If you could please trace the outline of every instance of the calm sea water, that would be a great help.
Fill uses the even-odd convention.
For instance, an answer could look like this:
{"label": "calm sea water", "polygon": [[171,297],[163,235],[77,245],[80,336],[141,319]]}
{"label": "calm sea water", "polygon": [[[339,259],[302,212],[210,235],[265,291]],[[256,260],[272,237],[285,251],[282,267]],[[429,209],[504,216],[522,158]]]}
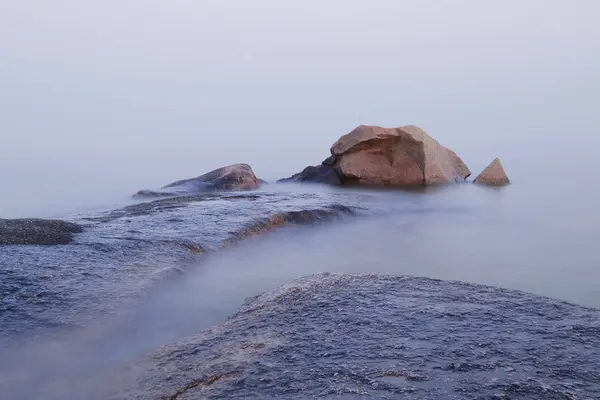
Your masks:
{"label": "calm sea water", "polygon": [[[8,398],[56,398],[88,396],[112,367],[128,363],[156,347],[221,322],[235,311],[247,296],[272,289],[290,279],[316,272],[368,272],[459,280],[527,291],[591,307],[600,307],[600,254],[596,248],[600,238],[600,216],[597,212],[600,194],[595,168],[598,139],[590,130],[569,134],[556,130],[534,129],[520,137],[512,131],[493,153],[484,142],[456,147],[476,175],[494,155],[500,155],[513,184],[504,188],[484,188],[468,183],[413,192],[399,190],[339,189],[319,186],[269,185],[250,197],[212,199],[175,205],[138,205],[129,195],[141,188],[151,188],[187,175],[170,170],[152,177],[135,167],[130,175],[116,173],[126,160],[118,159],[104,171],[80,159],[82,168],[67,168],[68,161],[33,160],[31,165],[13,162],[0,170],[2,187],[9,189],[0,200],[5,217],[32,216],[66,218],[90,225],[70,246],[52,248],[12,247],[0,248],[0,340],[0,373]],[[230,234],[249,222],[280,212],[324,209],[336,205],[351,207],[357,214],[311,226],[292,226],[242,243],[234,248],[217,251]],[[199,244],[211,251],[200,258],[179,244],[183,241]],[[287,175],[286,171],[265,169],[266,162],[258,166],[257,175],[270,179]],[[559,126],[567,132],[570,124],[565,121]]]}
{"label": "calm sea water", "polygon": [[[89,224],[87,232],[79,236],[73,245],[54,248],[4,247],[0,255],[2,299],[1,308],[2,357],[0,363],[6,393],[24,399],[55,392],[56,397],[89,393],[111,366],[124,364],[150,350],[223,321],[250,295],[271,289],[292,278],[318,272],[365,272],[420,276],[481,283],[536,293],[592,307],[600,307],[600,256],[595,247],[600,238],[598,214],[594,212],[600,198],[592,180],[554,179],[552,174],[532,176],[508,166],[507,171],[512,172],[513,184],[504,188],[484,188],[467,183],[421,191],[341,189],[318,186],[269,185],[250,197],[219,197],[172,207],[159,202],[140,213],[138,207],[81,211],[68,214],[70,219]],[[351,206],[357,214],[311,226],[293,226],[245,241],[231,249],[216,251],[226,238],[239,227],[270,214],[288,211],[324,209],[333,205]],[[198,258],[178,244],[181,240],[197,243],[214,252]],[[32,389],[31,381],[41,382]]]}

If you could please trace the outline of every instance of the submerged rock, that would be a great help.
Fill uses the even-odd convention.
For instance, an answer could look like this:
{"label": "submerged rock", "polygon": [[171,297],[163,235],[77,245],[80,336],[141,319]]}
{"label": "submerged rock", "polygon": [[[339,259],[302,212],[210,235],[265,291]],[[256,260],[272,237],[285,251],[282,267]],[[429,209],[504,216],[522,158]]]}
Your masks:
{"label": "submerged rock", "polygon": [[332,167],[322,164],[323,165],[309,166],[299,173],[292,175],[291,177],[278,180],[279,183],[288,182],[296,182],[319,183],[334,185],[340,185],[341,182],[338,176]]}
{"label": "submerged rock", "polygon": [[503,167],[499,158],[495,158],[492,163],[485,168],[482,172],[474,181],[474,183],[482,185],[501,186],[508,185],[510,181]]}
{"label": "submerged rock", "polygon": [[136,193],[133,197],[153,197],[203,193],[225,191],[245,191],[258,189],[264,181],[258,179],[249,165],[245,164],[235,164],[214,170],[198,177],[194,178],[177,181],[167,185],[157,191],[147,190],[142,190]]}
{"label": "submerged rock", "polygon": [[256,399],[284,398],[289,399],[323,398],[438,399],[535,399],[600,398],[600,311],[521,292],[465,283],[434,280],[424,278],[342,274],[320,274],[295,280],[270,293],[262,294],[249,299],[238,312],[222,324],[185,340],[165,347],[135,366],[125,383],[127,389],[112,395],[112,399],[210,399],[233,398]]}
{"label": "submerged rock", "polygon": [[410,125],[397,128],[385,128],[377,126],[368,126],[362,125],[340,138],[331,148],[332,157],[328,158],[324,163],[333,167],[344,183],[354,183],[362,185],[428,185],[464,181],[471,173],[467,166],[457,154],[439,143],[419,127]]}
{"label": "submerged rock", "polygon": [[29,219],[0,219],[0,245],[62,245],[70,243],[73,239],[73,234],[83,232],[82,226],[72,223],[59,220]]}

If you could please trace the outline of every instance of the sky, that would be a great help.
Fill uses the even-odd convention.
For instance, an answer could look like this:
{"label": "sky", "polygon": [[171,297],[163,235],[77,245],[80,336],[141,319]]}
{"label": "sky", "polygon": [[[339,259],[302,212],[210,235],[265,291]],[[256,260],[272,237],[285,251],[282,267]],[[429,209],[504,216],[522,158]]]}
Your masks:
{"label": "sky", "polygon": [[361,123],[387,126],[418,125],[463,156],[473,171],[482,168],[497,155],[510,162],[515,170],[529,168],[542,173],[545,159],[590,155],[598,144],[600,89],[600,2],[593,0],[489,0],[364,0],[292,1],[260,0],[110,0],[87,2],[72,0],[2,0],[0,7],[0,187],[6,188],[0,203],[0,216],[27,205],[38,205],[52,197],[57,205],[67,194],[86,204],[108,194],[126,194],[196,175],[235,162],[249,162],[259,176],[271,180],[286,176],[327,157],[332,142]]}

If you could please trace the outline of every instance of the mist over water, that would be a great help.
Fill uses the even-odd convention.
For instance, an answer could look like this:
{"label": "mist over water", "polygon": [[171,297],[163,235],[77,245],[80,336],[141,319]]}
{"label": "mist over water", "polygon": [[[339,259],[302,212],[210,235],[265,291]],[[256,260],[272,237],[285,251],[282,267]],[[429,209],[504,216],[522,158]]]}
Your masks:
{"label": "mist over water", "polygon": [[[217,324],[238,308],[245,297],[272,289],[289,279],[317,272],[369,272],[460,280],[522,290],[592,307],[600,307],[600,255],[596,248],[600,238],[600,188],[597,177],[600,89],[600,4],[595,1],[428,1],[345,1],[282,3],[274,0],[242,1],[109,1],[83,5],[73,0],[6,2],[0,6],[0,217],[80,218],[137,203],[130,196],[140,189],[151,189],[233,163],[249,163],[259,177],[273,182],[327,158],[332,142],[361,123],[392,127],[415,123],[458,153],[476,175],[498,155],[514,184],[502,189],[479,188],[469,184],[418,193],[367,191],[357,193],[315,188],[267,188],[279,200],[265,209],[341,202],[370,210],[367,214],[317,226],[288,228],[194,262],[179,262],[160,251],[131,250],[131,254],[157,258],[156,264],[140,271],[130,259],[121,269],[111,264],[113,254],[100,248],[96,262],[76,253],[60,271],[83,271],[88,264],[91,272],[104,276],[102,286],[90,277],[83,286],[62,286],[73,304],[67,326],[41,328],[32,338],[24,332],[7,336],[0,349],[0,385],[7,380],[12,398],[92,396],[112,366],[126,364],[161,345]],[[0,280],[12,271],[50,268],[43,254],[28,250],[27,257],[0,248]],[[118,231],[102,231],[101,246],[112,250]],[[57,321],[68,318],[49,306],[42,317]],[[241,216],[233,213],[211,227],[222,227]],[[78,251],[93,241],[88,235],[78,239]],[[181,231],[194,233],[204,225],[191,224]],[[160,226],[157,235],[171,236],[170,227]],[[250,203],[240,206],[240,214],[254,206]],[[306,201],[305,192],[318,193]]]}
{"label": "mist over water", "polygon": [[[69,318],[76,326],[39,328],[39,322],[29,322],[37,335],[9,336],[4,342],[4,355],[0,368],[6,382],[5,390],[16,398],[62,398],[66,396],[102,399],[106,382],[119,383],[122,366],[159,347],[222,322],[242,304],[245,298],[263,291],[269,291],[293,278],[320,272],[360,272],[419,276],[479,283],[526,291],[593,307],[600,307],[600,295],[596,283],[600,277],[598,253],[594,251],[597,224],[580,201],[577,207],[557,206],[557,202],[533,202],[522,184],[517,183],[503,189],[483,188],[468,184],[412,193],[397,191],[347,190],[336,190],[308,187],[275,187],[275,198],[262,198],[259,202],[275,209],[301,204],[306,193],[318,193],[305,207],[332,199],[347,200],[365,209],[366,214],[309,227],[291,227],[246,241],[231,249],[213,253],[194,261],[179,262],[164,260],[154,274],[149,257],[120,262],[106,283],[89,276],[77,303],[73,303]],[[52,316],[52,309],[43,312],[47,321],[67,321],[65,315]],[[169,217],[151,213],[147,221],[160,218],[155,228],[161,237],[161,221]],[[153,251],[149,246],[149,256],[163,259],[168,248]],[[225,228],[236,216],[223,212],[221,216]],[[101,273],[96,264],[106,262],[101,259],[89,265],[90,273]],[[233,204],[232,210],[258,206],[242,203]],[[545,215],[560,215],[568,210],[568,218],[547,219]],[[187,226],[193,235],[197,222],[190,220]],[[219,229],[202,224],[207,229],[217,237]],[[88,240],[97,240],[98,232],[92,232]],[[110,257],[117,261],[122,252],[118,251]],[[180,211],[192,215],[201,209]],[[50,292],[43,296],[52,304]],[[206,210],[216,210],[215,206],[208,204]],[[72,269],[86,266],[73,264]],[[79,290],[71,284],[69,290]]]}

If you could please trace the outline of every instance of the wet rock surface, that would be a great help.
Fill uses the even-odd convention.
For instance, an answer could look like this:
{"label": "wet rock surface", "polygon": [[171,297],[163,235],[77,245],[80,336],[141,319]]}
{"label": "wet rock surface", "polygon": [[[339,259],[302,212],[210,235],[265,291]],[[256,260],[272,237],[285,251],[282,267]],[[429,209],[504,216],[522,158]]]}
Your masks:
{"label": "wet rock surface", "polygon": [[323,165],[309,166],[299,173],[293,175],[293,176],[279,180],[280,183],[290,182],[313,183],[320,183],[332,185],[340,185],[341,182],[338,176],[332,167],[322,164]]}
{"label": "wet rock surface", "polygon": [[124,389],[111,392],[111,399],[216,399],[229,398],[262,399],[282,398],[291,399],[321,398],[342,399],[374,398],[383,399],[596,399],[600,397],[600,311],[521,292],[465,283],[410,277],[340,274],[322,274],[294,280],[274,291],[251,298],[225,323],[174,344],[163,347],[130,370]]}
{"label": "wet rock surface", "polygon": [[289,211],[280,213],[276,213],[264,218],[253,221],[234,232],[230,238],[225,241],[226,246],[230,245],[251,237],[260,235],[279,228],[289,225],[306,225],[335,219],[339,219],[345,216],[354,215],[357,209],[356,207],[349,207],[339,204],[336,204],[318,209],[310,209],[298,211]]}
{"label": "wet rock surface", "polygon": [[[83,315],[110,312],[118,309],[119,304],[111,300],[134,298],[153,282],[197,262],[199,257],[247,239],[291,225],[305,225],[341,218],[358,213],[362,209],[352,205],[356,200],[343,194],[284,191],[272,192],[258,191],[238,193],[210,193],[163,198],[138,203],[112,210],[74,215],[71,219],[76,222],[33,220],[0,220],[0,239],[4,244],[19,242],[37,244],[71,243],[67,246],[4,246],[0,252],[0,353],[2,349],[1,339],[8,336],[21,336],[56,328],[73,327]],[[86,230],[73,237],[73,233],[81,231],[82,226]]]}
{"label": "wet rock surface", "polygon": [[79,225],[74,223],[58,220],[32,219],[0,219],[0,245],[64,245],[72,242],[74,233],[81,233],[84,229]]}
{"label": "wet rock surface", "polygon": [[464,181],[471,173],[467,166],[455,152],[443,146],[422,129],[416,126],[410,125],[397,128],[385,128],[378,126],[368,126],[362,125],[342,137],[331,147],[331,157],[324,161],[323,165],[331,165],[343,182],[364,185],[378,186],[401,185],[431,185]]}
{"label": "wet rock surface", "polygon": [[149,190],[142,190],[133,195],[136,197],[152,197],[171,196],[189,194],[195,194],[209,192],[244,191],[258,189],[264,181],[257,178],[252,169],[248,164],[234,164],[229,166],[223,167],[194,178],[177,181],[167,185],[157,191]]}

